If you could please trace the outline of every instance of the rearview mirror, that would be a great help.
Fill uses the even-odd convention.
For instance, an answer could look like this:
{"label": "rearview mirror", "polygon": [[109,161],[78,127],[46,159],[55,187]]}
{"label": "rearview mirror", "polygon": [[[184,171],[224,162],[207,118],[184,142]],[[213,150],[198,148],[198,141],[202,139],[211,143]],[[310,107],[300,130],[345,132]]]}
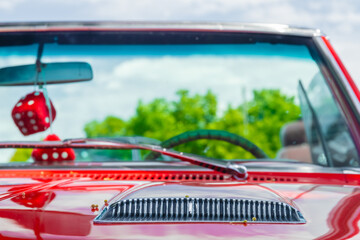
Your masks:
{"label": "rearview mirror", "polygon": [[[60,63],[41,63],[41,71],[39,74],[37,83],[38,85],[49,84],[54,84],[75,82],[88,81],[93,78],[92,68],[89,63],[83,62],[64,62]],[[36,64],[26,65],[0,68],[0,86],[13,86],[34,85],[36,80],[37,70]]]}

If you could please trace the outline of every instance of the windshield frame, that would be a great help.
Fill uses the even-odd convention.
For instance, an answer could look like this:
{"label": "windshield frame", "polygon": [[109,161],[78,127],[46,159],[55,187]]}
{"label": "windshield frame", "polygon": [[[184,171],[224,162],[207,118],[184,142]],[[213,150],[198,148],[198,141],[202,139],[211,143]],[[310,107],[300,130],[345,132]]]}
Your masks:
{"label": "windshield frame", "polygon": [[[224,38],[227,41],[234,41],[230,36],[235,36],[239,34],[250,37],[252,36],[252,42],[255,35],[261,40],[262,39],[274,38],[277,43],[281,43],[281,39],[295,43],[298,41],[305,42],[311,53],[311,55],[321,63],[320,69],[323,74],[332,94],[339,106],[341,114],[343,115],[348,126],[354,143],[357,149],[357,153],[360,154],[360,132],[359,113],[353,100],[350,96],[349,92],[345,91],[344,80],[335,68],[334,64],[325,53],[324,46],[319,43],[321,36],[293,36],[282,34],[256,33],[248,33],[241,31],[216,31],[206,30],[200,31],[178,30],[180,31],[158,29],[144,30],[139,30],[137,29],[133,31],[125,30],[127,31],[112,31],[113,34],[142,34],[152,38],[152,33],[167,34],[172,35],[174,41],[180,41],[175,37],[179,34],[181,35],[192,34],[214,34]],[[109,32],[101,30],[91,31],[86,30],[82,31],[70,31],[56,31],[57,35],[59,32],[68,33],[78,33],[85,34],[104,33],[109,34]],[[23,34],[44,34],[44,36],[51,36],[52,31],[38,32],[20,32],[14,32],[14,35]],[[140,44],[144,41],[148,42],[142,38],[138,38]],[[189,42],[196,42],[199,40],[188,39]],[[130,42],[134,45],[134,39],[130,38]],[[224,41],[225,40],[217,39],[217,43]],[[158,37],[152,40],[159,41]],[[0,38],[4,34],[0,33]]]}

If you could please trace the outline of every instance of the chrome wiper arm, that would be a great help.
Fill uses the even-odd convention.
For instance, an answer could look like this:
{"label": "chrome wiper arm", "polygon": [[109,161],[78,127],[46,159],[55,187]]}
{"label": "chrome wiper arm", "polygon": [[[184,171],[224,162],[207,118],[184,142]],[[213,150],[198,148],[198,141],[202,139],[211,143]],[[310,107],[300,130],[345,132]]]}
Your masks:
{"label": "chrome wiper arm", "polygon": [[151,151],[160,153],[164,155],[178,159],[182,161],[188,162],[195,165],[211,169],[215,171],[232,175],[236,179],[241,180],[245,180],[247,177],[247,171],[246,167],[241,165],[235,164],[231,162],[227,162],[223,160],[211,159],[206,158],[202,158],[188,154],[183,154],[185,153],[175,151],[157,146],[150,145],[145,149]]}
{"label": "chrome wiper arm", "polygon": [[98,140],[98,139],[71,139],[66,141],[70,141],[73,143],[81,141],[93,142],[99,141],[105,143],[113,143],[118,144],[126,148],[114,148],[117,149],[134,149],[147,150],[160,153],[164,155],[178,159],[182,161],[188,162],[195,165],[211,169],[215,171],[232,175],[236,179],[241,180],[245,180],[247,177],[247,170],[245,166],[240,165],[229,162],[223,160],[211,159],[202,159],[197,156],[194,156],[180,152],[174,151],[169,149],[163,148],[161,146],[145,144],[135,144],[122,142],[117,140],[105,139]]}
{"label": "chrome wiper arm", "polygon": [[4,142],[0,142],[0,148],[72,148],[95,149],[134,149],[147,150],[156,152],[199,166],[211,169],[215,171],[232,175],[235,179],[242,180],[247,179],[247,171],[244,166],[235,164],[221,160],[211,159],[204,159],[179,152],[160,147],[155,145],[139,144],[126,143],[118,141],[80,138],[78,139],[67,139],[63,141],[22,141]]}

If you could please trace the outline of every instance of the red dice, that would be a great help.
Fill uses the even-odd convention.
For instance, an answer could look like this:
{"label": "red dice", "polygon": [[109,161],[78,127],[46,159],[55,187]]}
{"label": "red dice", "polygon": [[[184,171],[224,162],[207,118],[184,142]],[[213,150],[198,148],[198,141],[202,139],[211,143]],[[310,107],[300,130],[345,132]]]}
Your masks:
{"label": "red dice", "polygon": [[[18,127],[22,134],[26,136],[35,133],[44,131],[49,128],[50,124],[50,117],[49,110],[46,103],[46,100],[43,93],[39,91],[35,91],[27,95],[19,100],[16,104],[12,111],[12,117],[17,127]],[[54,107],[51,101],[49,99],[51,107],[51,114],[52,120],[53,122],[56,116],[56,112]]]}
{"label": "red dice", "polygon": [[[64,161],[71,161],[75,160],[75,153],[73,149],[71,148],[36,148],[33,150],[31,155],[35,162],[45,162]],[[61,140],[58,136],[54,134],[50,134],[43,140],[46,141],[61,141]]]}

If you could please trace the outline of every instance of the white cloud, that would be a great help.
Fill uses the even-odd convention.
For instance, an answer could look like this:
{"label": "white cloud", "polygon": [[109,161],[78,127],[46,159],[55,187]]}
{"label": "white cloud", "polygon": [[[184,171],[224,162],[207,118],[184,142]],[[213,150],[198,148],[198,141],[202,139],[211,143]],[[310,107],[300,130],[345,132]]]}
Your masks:
{"label": "white cloud", "polygon": [[2,0],[1,2],[0,0],[0,12],[1,10],[4,11],[9,11],[14,10],[17,6],[23,2],[23,0],[9,0],[11,1],[6,0]]}
{"label": "white cloud", "polygon": [[180,1],[158,0],[79,0],[75,1],[69,0],[54,0],[50,1],[40,0],[25,1],[21,0],[0,0],[0,21],[6,22],[13,21],[50,21],[61,20],[65,21],[74,20],[140,20],[147,21],[151,20],[174,21],[205,21],[228,22],[251,22],[280,23],[319,28],[330,36],[335,46],[356,82],[360,85],[360,70],[359,65],[360,45],[357,40],[360,36],[358,29],[360,28],[360,2],[356,0],[345,0],[341,1],[335,0],[302,1],[294,0],[250,0],[246,1],[230,0],[184,0]]}

